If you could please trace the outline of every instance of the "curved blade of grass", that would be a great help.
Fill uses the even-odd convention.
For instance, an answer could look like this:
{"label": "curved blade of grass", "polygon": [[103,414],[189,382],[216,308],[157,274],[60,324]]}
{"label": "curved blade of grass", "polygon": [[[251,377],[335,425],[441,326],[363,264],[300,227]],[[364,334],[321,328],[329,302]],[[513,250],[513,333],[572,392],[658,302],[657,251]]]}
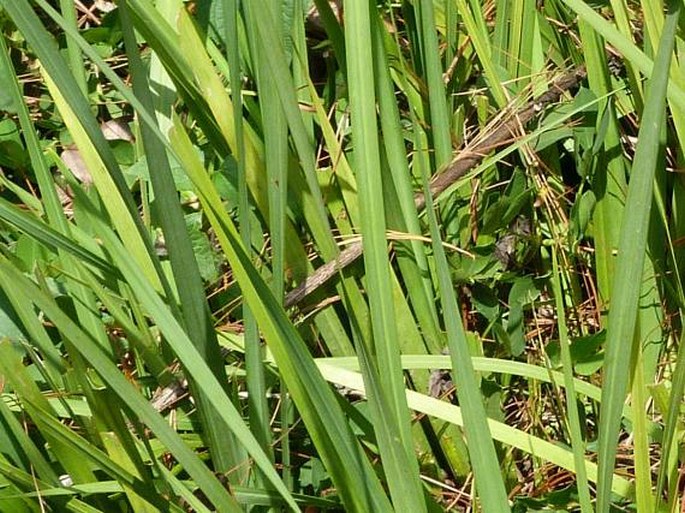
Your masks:
{"label": "curved blade of grass", "polygon": [[[184,325],[195,347],[220,383],[226,383],[226,377],[208,307],[203,284],[173,179],[167,153],[163,145],[155,136],[154,131],[143,122],[140,127],[142,142],[150,171],[149,175],[154,193],[159,222],[163,232],[180,304]],[[207,399],[191,378],[190,383],[202,423],[214,466],[219,471],[226,472],[236,467],[245,458],[234,440],[227,440],[217,413],[211,408]],[[146,71],[143,67],[128,11],[127,2],[123,0],[119,5],[122,27],[133,83],[133,91],[147,110],[153,112],[155,108]]]}
{"label": "curved blade of grass", "polygon": [[642,276],[646,247],[655,171],[661,140],[654,134],[659,134],[665,119],[666,94],[670,62],[680,10],[679,6],[671,5],[667,18],[645,100],[645,108],[640,130],[629,186],[618,249],[617,276],[633,278],[615,280],[608,322],[602,403],[599,431],[599,471],[597,512],[606,513],[610,508],[610,494],[616,451],[616,441],[620,430],[621,412],[631,374],[631,366],[641,280],[634,278]]}
{"label": "curved blade of grass", "polygon": [[[581,0],[561,0],[596,30],[606,41],[612,45],[643,74],[648,78],[652,76],[656,63],[652,60],[631,41],[617,30],[615,26],[603,18],[586,3]],[[680,109],[685,109],[685,76],[682,71],[671,76],[672,81],[668,85],[668,98],[674,102]]]}
{"label": "curved blade of grass", "polygon": [[[40,58],[47,84],[61,112],[84,159],[89,165],[89,170],[114,222],[127,242],[131,253],[139,262],[153,285],[161,290],[164,284],[155,264],[152,247],[138,216],[135,204],[119,167],[97,123],[90,110],[90,106],[78,87],[66,64],[58,52],[49,32],[45,29],[29,4],[24,0],[0,0],[10,16]],[[163,289],[168,293],[168,287]]]}
{"label": "curved blade of grass", "polygon": [[107,454],[82,437],[36,405],[32,405],[32,417],[41,423],[42,430],[71,450],[75,456],[80,458],[84,461],[91,462],[94,466],[108,475],[125,489],[129,489],[147,501],[161,511],[170,505],[173,510],[182,511],[180,507],[167,504],[156,489],[154,482],[146,482],[138,475],[133,474],[114,460]]}
{"label": "curved blade of grass", "polygon": [[[493,439],[520,450],[575,473],[575,465],[573,455],[569,450],[560,445],[546,441],[500,422],[491,419],[487,419],[488,430]],[[416,411],[450,422],[459,426],[464,426],[466,419],[462,408],[429,396],[410,390],[405,390],[409,407]],[[337,367],[330,366],[324,362],[319,362],[319,368],[326,379],[332,382],[365,393],[364,383],[361,374]],[[627,498],[633,494],[634,488],[629,480],[621,476],[615,475],[611,491],[622,497]],[[597,464],[585,460],[586,471],[590,482],[597,482],[598,473]],[[508,507],[500,511],[510,511]],[[498,469],[497,478],[501,475]]]}
{"label": "curved blade of grass", "polygon": [[390,511],[390,505],[374,472],[351,431],[333,393],[321,376],[304,342],[250,261],[243,248],[237,231],[212,184],[193,150],[189,140],[177,119],[176,126],[170,133],[172,143],[179,154],[189,177],[193,180],[207,216],[227,257],[245,298],[252,310],[279,367],[281,373],[319,453],[348,511],[369,512],[381,512]]}
{"label": "curved blade of grass", "polygon": [[[494,358],[478,357],[471,357],[473,367],[476,372],[489,373],[499,373],[514,376],[518,376],[546,383],[554,383],[560,386],[565,386],[563,373],[539,366],[515,361]],[[402,369],[408,370],[429,369],[451,369],[452,365],[451,358],[446,355],[402,355]],[[359,371],[360,363],[357,357],[326,357],[314,359],[317,365],[324,364],[331,368]],[[573,378],[574,387],[576,394],[584,396],[600,403],[602,390],[601,388],[578,378]],[[83,416],[91,416],[88,405],[82,401],[67,400],[75,414]],[[59,416],[66,417],[68,413],[57,399],[48,400]],[[628,422],[632,422],[633,416],[630,406],[623,406],[622,415]],[[656,423],[652,423],[649,428],[650,436],[658,436],[660,428]],[[273,358],[266,360],[273,364]],[[239,347],[234,348],[239,351],[243,349]]]}
{"label": "curved blade of grass", "polygon": [[[565,386],[563,373],[551,370],[545,367],[514,361],[495,358],[477,357],[471,357],[474,370],[483,373],[498,373],[524,377],[547,383],[554,383]],[[418,369],[452,369],[451,357],[444,355],[402,355],[402,367],[407,370]],[[330,357],[316,359],[317,364],[323,363],[333,367],[358,371],[360,367],[359,362],[356,357]],[[574,387],[576,392],[594,400],[600,403],[602,389],[578,378],[573,378]],[[627,420],[632,420],[632,412],[627,406],[623,408],[622,414]],[[657,424],[652,424],[651,433],[657,434]]]}
{"label": "curved blade of grass", "polygon": [[[229,495],[226,490],[195,453],[190,450],[178,435],[116,367],[92,338],[84,332],[59,308],[57,304],[7,262],[0,263],[0,285],[6,287],[10,283],[19,289],[17,296],[27,304],[35,304],[71,342],[75,348],[140,420],[153,430],[216,507],[226,511],[240,511],[234,498]],[[229,417],[227,424],[236,430],[244,425],[239,415],[229,416],[232,405],[195,350],[172,315],[166,310],[156,294],[139,274],[134,277],[133,286],[140,287],[159,304],[153,305],[160,312],[165,330],[170,332],[167,338],[182,360],[194,362],[186,367],[200,378],[201,385],[213,400],[214,407],[223,414],[224,420]],[[128,261],[129,267],[136,268],[123,248],[119,245],[117,257]],[[114,235],[108,235],[109,229],[103,228],[103,235],[109,239],[114,239]],[[263,461],[256,457],[256,463],[263,466]],[[114,245],[108,240],[110,248]]]}
{"label": "curved blade of grass", "polygon": [[[7,463],[4,458],[0,457],[0,473],[7,477],[24,491],[38,489],[38,493],[43,490],[49,490],[54,489],[51,485],[47,484],[40,480],[36,479],[35,475],[25,472],[18,468]],[[72,498],[65,501],[61,501],[58,503],[62,509],[68,511],[76,513],[101,513],[101,510],[94,507],[76,498]],[[42,508],[37,507],[20,511],[27,511],[38,512],[45,511],[45,506],[41,504]],[[30,491],[26,494],[21,493],[21,497],[26,497]],[[2,496],[0,496],[0,506],[2,503]],[[10,496],[8,502],[14,497]],[[16,506],[12,505],[13,509]]]}

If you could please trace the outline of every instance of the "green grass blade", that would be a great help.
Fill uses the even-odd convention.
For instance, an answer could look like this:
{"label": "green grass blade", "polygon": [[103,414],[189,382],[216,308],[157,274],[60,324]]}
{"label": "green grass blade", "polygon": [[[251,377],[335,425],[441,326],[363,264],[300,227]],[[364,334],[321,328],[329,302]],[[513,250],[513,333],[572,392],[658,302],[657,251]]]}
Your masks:
{"label": "green grass blade", "polygon": [[433,2],[420,2],[416,5],[419,13],[422,40],[423,60],[427,82],[430,113],[431,132],[435,153],[435,168],[438,169],[449,162],[452,158],[452,146],[450,132],[449,114],[446,101],[444,84],[442,76],[441,61],[436,30],[435,18],[433,10]]}
{"label": "green grass blade", "polygon": [[398,335],[392,298],[387,249],[385,218],[375,107],[375,95],[372,50],[368,43],[372,37],[372,31],[378,29],[367,2],[351,2],[346,11],[347,71],[349,79],[350,106],[359,193],[362,238],[371,320],[373,344],[368,344],[369,360],[365,374],[370,390],[371,407],[376,417],[375,429],[393,502],[412,511],[425,511],[426,506],[422,496],[417,463],[414,455],[409,423],[409,414],[403,394],[404,382],[399,359]]}
{"label": "green grass blade", "polygon": [[[216,507],[230,511],[239,511],[236,502],[192,450],[188,448],[178,435],[126,378],[121,373],[89,335],[84,332],[47,296],[15,269],[5,262],[0,265],[0,285],[6,287],[8,283],[20,284],[21,291],[18,295],[19,299],[28,304],[34,304],[47,315],[62,333],[67,333],[73,345],[83,357],[100,375],[107,384],[137,416],[143,422],[152,429],[193,478]],[[168,314],[168,329],[175,331],[168,341],[177,341],[185,346],[178,352],[184,357],[188,354],[205,374],[202,381],[213,380],[205,365],[195,351],[172,316]],[[223,396],[220,385],[216,383],[212,388],[214,393],[214,401]],[[152,297],[156,292],[150,290],[148,284],[142,285]],[[232,418],[234,429],[243,420]],[[121,247],[119,257],[128,258],[125,251]],[[189,365],[190,372],[195,371],[194,366]],[[227,416],[228,409],[223,409],[222,413]],[[137,279],[143,282],[138,274]]]}
{"label": "green grass blade", "polygon": [[[157,218],[163,232],[180,303],[184,325],[195,347],[220,383],[226,382],[226,375],[221,361],[220,352],[206,300],[204,288],[174,183],[166,150],[145,123],[140,126],[142,141],[150,170],[150,176],[157,210],[160,214]],[[208,404],[207,399],[191,380],[191,384],[210,449],[216,469],[226,472],[240,463],[245,457],[235,443],[227,443],[216,412]],[[133,91],[147,110],[153,112],[155,108],[148,78],[139,55],[138,47],[128,12],[127,2],[123,1],[119,6],[123,32],[133,81]]]}
{"label": "green grass blade", "polygon": [[[620,215],[623,211],[626,185],[626,168],[621,150],[620,132],[612,98],[608,98],[598,104],[597,130],[605,118],[609,121],[604,139],[603,150],[594,161],[596,168],[593,190],[598,195],[593,217],[595,248],[595,263],[597,270],[598,293],[604,305],[610,302],[616,261],[615,252],[618,244],[620,228]],[[581,19],[579,23],[579,29],[585,52],[585,59],[589,85],[592,91],[599,95],[609,94],[612,89],[606,59],[603,39],[591,28],[587,22]]]}
{"label": "green grass blade", "polygon": [[578,484],[577,486],[582,513],[592,513],[593,511],[588,483],[584,465],[585,453],[585,444],[582,436],[580,418],[573,377],[573,364],[570,351],[570,342],[568,336],[568,329],[566,324],[565,307],[561,285],[558,256],[554,247],[552,257],[553,261],[552,284],[558,320],[559,338],[563,368],[567,410],[569,428]]}
{"label": "green grass blade", "polygon": [[[270,78],[281,104],[282,111],[287,122],[309,190],[312,202],[319,217],[314,224],[310,219],[310,228],[329,231],[327,214],[316,174],[313,142],[310,138],[299,109],[297,97],[292,77],[287,66],[288,60],[285,54],[282,41],[276,36],[282,33],[277,27],[272,10],[261,11],[261,15],[255,27],[264,49],[263,55],[270,71]],[[325,240],[325,236],[318,236],[317,240]]]}
{"label": "green grass blade", "polygon": [[477,491],[485,513],[493,513],[510,511],[505,485],[501,475],[499,462],[488,425],[479,385],[472,365],[465,331],[461,321],[460,310],[451,280],[450,272],[433,207],[432,197],[429,186],[427,173],[423,169],[423,184],[426,201],[426,212],[429,223],[433,249],[435,256],[441,302],[445,311],[444,317],[447,333],[447,340],[454,372],[453,376],[458,392],[459,401],[464,411],[464,428]]}
{"label": "green grass blade", "polygon": [[[673,5],[668,14],[654,68],[646,96],[644,113],[641,125],[621,229],[616,270],[618,276],[629,277],[642,276],[650,214],[656,161],[659,152],[660,138],[653,135],[660,133],[665,117],[666,92],[671,57],[680,10]],[[616,442],[620,427],[620,413],[624,401],[630,375],[632,350],[628,350],[634,342],[641,279],[623,279],[615,281],[608,324],[599,442],[599,471],[597,512],[606,513],[610,508],[610,494],[616,451]]]}
{"label": "green grass blade", "polygon": [[[243,307],[243,320],[245,327],[245,351],[250,427],[266,453],[273,459],[272,441],[269,422],[270,418],[266,397],[265,372],[263,361],[263,350],[254,316],[246,303]],[[247,248],[251,248],[250,207],[250,196],[248,190],[248,174],[245,150],[243,120],[242,116],[234,116],[234,127],[236,138],[236,153],[238,168],[238,183],[239,197],[238,212],[242,244]],[[240,65],[240,48],[238,42],[238,1],[225,2],[224,7],[227,17],[225,26],[230,79],[232,85],[231,98],[234,112],[241,112],[243,107]],[[267,172],[273,165],[273,154],[269,153],[266,157]],[[272,103],[275,103],[279,113],[280,125],[283,121],[277,98],[272,97]],[[271,135],[271,129],[268,125],[264,127]],[[246,5],[246,12],[249,17],[250,8]],[[285,222],[285,217],[280,220]],[[271,209],[269,215],[271,219]]]}
{"label": "green grass blade", "polygon": [[118,165],[91,111],[89,105],[56,48],[50,34],[43,26],[35,13],[25,0],[12,1],[2,0],[3,6],[30,43],[40,58],[45,72],[45,78],[53,96],[60,109],[85,160],[89,164],[89,170],[104,200],[113,221],[127,241],[132,255],[138,260],[153,284],[161,290],[163,284],[157,271],[151,245],[138,216],[135,204]]}
{"label": "green grass blade", "polygon": [[[586,3],[581,0],[562,0],[609,43],[613,45],[634,67],[647,77],[651,77],[654,70],[655,63],[631,41],[621,33],[609,22],[598,14]],[[668,85],[668,98],[672,101],[681,109],[685,109],[685,77],[682,71],[671,76],[672,80]]]}
{"label": "green grass blade", "polygon": [[178,150],[188,174],[195,184],[207,216],[231,265],[247,303],[252,309],[302,418],[348,511],[390,511],[390,505],[373,470],[354,437],[331,390],[327,386],[319,373],[307,348],[297,332],[250,261],[242,246],[233,222],[227,215],[219,197],[192,149],[188,137],[178,123],[171,135],[173,144]]}
{"label": "green grass blade", "polygon": [[[561,386],[565,386],[563,373],[543,367],[516,361],[495,358],[477,357],[470,357],[475,371],[483,373],[499,373],[523,377],[533,380],[548,383],[555,383]],[[452,369],[451,357],[443,355],[402,355],[402,368],[408,370],[425,369]],[[358,371],[360,367],[357,357],[329,357],[316,359],[316,362],[339,368]],[[573,378],[574,387],[577,394],[583,395],[600,403],[602,389],[578,378]],[[622,414],[625,419],[632,420],[632,411],[626,406],[623,410]],[[651,433],[656,433],[657,425],[653,424],[651,428]]]}
{"label": "green grass blade", "polygon": [[[488,429],[493,439],[545,460],[575,473],[576,469],[572,452],[559,444],[552,443],[500,422],[488,419]],[[463,412],[463,408],[450,404],[445,401],[407,390],[406,394],[409,407],[416,411],[444,420],[459,426],[465,426],[466,416]],[[361,392],[365,392],[363,377],[358,373],[336,366],[332,366],[321,360],[319,367],[325,378],[332,382]],[[611,491],[621,497],[628,498],[634,494],[634,486],[628,479],[615,474]],[[596,463],[585,461],[585,465],[588,478],[592,482],[597,482],[598,470]],[[359,367],[359,363],[355,361],[354,366]],[[447,357],[437,357],[444,361]],[[508,507],[500,511],[509,511]],[[559,375],[559,379],[563,381],[563,377]],[[539,369],[544,373],[546,369]]]}

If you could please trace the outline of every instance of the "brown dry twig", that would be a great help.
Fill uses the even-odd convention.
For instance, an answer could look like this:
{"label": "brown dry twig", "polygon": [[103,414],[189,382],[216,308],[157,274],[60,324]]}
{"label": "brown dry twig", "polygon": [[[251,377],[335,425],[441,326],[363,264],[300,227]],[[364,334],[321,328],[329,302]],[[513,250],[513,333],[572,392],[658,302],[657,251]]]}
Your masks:
{"label": "brown dry twig", "polygon": [[[483,135],[478,143],[459,152],[456,158],[440,173],[432,180],[430,187],[432,196],[436,198],[452,185],[482,162],[485,156],[495,148],[517,141],[523,127],[536,116],[544,111],[546,107],[558,101],[565,92],[574,87],[587,75],[584,67],[579,67],[565,74],[551,84],[548,90],[514,113],[507,122],[501,123],[494,129],[488,124],[488,133]],[[361,241],[349,246],[334,259],[321,266],[294,289],[288,293],[285,299],[285,307],[295,306],[326,283],[334,276],[357,260],[362,253],[362,245]],[[420,210],[425,207],[425,198],[423,193],[417,193],[414,199],[416,208]]]}

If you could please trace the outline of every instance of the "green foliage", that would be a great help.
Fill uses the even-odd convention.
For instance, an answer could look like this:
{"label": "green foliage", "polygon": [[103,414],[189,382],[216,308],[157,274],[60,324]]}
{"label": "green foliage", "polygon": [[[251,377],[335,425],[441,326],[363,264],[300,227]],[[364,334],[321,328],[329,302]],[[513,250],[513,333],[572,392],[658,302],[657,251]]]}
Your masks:
{"label": "green foliage", "polygon": [[0,511],[442,511],[678,511],[685,374],[680,311],[685,305],[682,282],[683,184],[678,169],[683,168],[685,77],[677,64],[683,35],[677,6],[658,2],[595,4],[576,0],[492,2],[453,0],[388,2],[187,0],[49,1],[0,0],[0,407]]}

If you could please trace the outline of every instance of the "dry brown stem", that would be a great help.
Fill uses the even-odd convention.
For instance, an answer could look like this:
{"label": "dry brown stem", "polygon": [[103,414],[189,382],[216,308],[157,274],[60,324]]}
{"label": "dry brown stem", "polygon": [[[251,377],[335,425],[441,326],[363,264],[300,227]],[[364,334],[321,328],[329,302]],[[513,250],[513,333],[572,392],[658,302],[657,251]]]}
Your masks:
{"label": "dry brown stem", "polygon": [[[535,117],[543,112],[546,107],[558,101],[565,92],[574,87],[586,76],[585,67],[579,67],[562,76],[551,84],[547,91],[516,111],[503,122],[488,123],[483,134],[476,138],[477,143],[472,146],[463,148],[456,157],[443,171],[436,174],[430,185],[432,197],[437,198],[446,190],[482,162],[486,155],[496,148],[512,143],[519,139],[523,127]],[[320,267],[287,295],[285,299],[285,307],[295,306],[321,287],[339,272],[357,260],[362,253],[362,244],[360,240],[349,246],[338,254],[338,256]],[[425,198],[423,193],[416,193],[414,200],[417,209],[422,210],[425,206]]]}

